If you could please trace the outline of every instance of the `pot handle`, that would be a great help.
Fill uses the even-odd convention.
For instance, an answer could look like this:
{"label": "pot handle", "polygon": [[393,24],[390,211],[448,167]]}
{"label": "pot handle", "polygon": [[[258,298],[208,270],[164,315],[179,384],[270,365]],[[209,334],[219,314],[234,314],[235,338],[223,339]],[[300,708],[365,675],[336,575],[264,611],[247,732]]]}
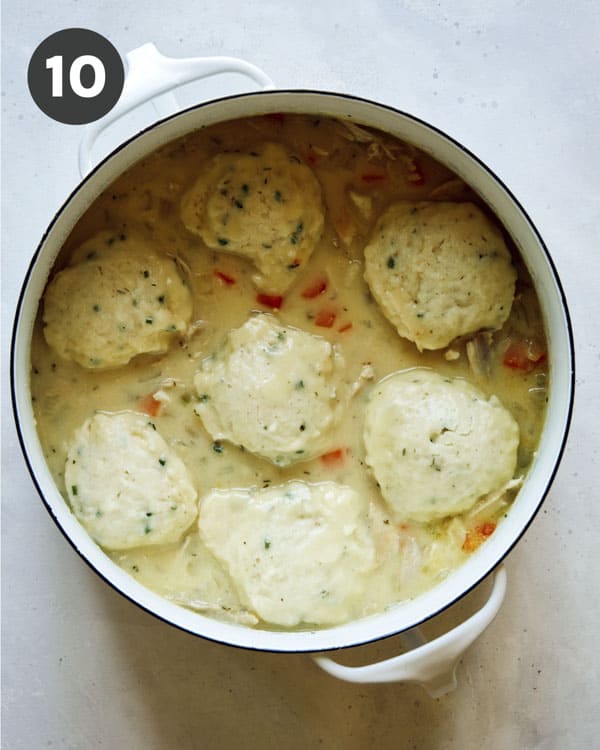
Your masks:
{"label": "pot handle", "polygon": [[419,628],[414,628],[402,634],[406,643],[412,650],[390,659],[360,667],[348,667],[340,664],[325,656],[313,656],[314,661],[325,671],[341,680],[358,683],[410,682],[419,683],[433,698],[438,698],[456,688],[456,667],[459,659],[470,645],[479,637],[495,617],[503,601],[506,590],[506,569],[502,567],[496,572],[491,593],[484,606],[468,619],[450,631],[428,643]]}
{"label": "pot handle", "polygon": [[106,127],[138,106],[151,99],[160,117],[165,117],[180,109],[172,89],[192,81],[228,72],[240,73],[252,79],[264,90],[274,88],[274,84],[268,76],[257,67],[241,59],[221,56],[210,57],[172,58],[162,55],[153,43],[147,43],[126,54],[127,72],[122,93],[117,103],[107,115],[87,126],[79,147],[79,170],[82,178],[91,171],[93,164],[91,153],[96,140]]}

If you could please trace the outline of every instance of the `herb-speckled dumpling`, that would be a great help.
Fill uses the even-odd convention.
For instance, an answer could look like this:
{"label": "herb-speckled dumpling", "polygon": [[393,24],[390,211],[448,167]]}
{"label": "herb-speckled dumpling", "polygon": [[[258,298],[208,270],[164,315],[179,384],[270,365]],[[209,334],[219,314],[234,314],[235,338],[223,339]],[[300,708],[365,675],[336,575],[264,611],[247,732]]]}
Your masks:
{"label": "herb-speckled dumpling", "polygon": [[192,301],[191,294],[173,259],[159,252],[140,236],[106,232],[97,234],[75,250],[72,263],[54,276],[44,293],[43,308],[44,335],[49,345],[62,357],[76,362],[84,368],[99,370],[122,366],[141,353],[160,353],[167,350],[175,337],[186,332],[192,317]]}
{"label": "herb-speckled dumpling", "polygon": [[381,217],[365,250],[365,278],[383,313],[397,329],[400,335],[414,342],[420,350],[444,348],[456,337],[474,333],[481,329],[499,329],[507,319],[512,305],[516,276],[509,251],[500,231],[484,213],[472,203],[404,202],[394,203]]}
{"label": "herb-speckled dumpling", "polygon": [[383,497],[398,520],[429,521],[466,511],[486,494],[498,490],[511,480],[516,467],[519,429],[515,420],[495,396],[488,398],[465,379],[445,377],[431,370],[419,368],[393,374],[385,378],[374,387],[366,409],[364,438],[366,449],[366,460],[379,484]]}
{"label": "herb-speckled dumpling", "polygon": [[324,215],[320,185],[310,168],[279,144],[265,143],[248,152],[228,152],[216,155],[203,168],[195,183],[184,196],[181,206],[181,217],[188,230],[200,236],[208,247],[245,256],[252,260],[259,272],[254,278],[256,285],[265,292],[280,294],[286,291],[296,279],[299,270],[308,260],[321,236],[324,224]]}
{"label": "herb-speckled dumpling", "polygon": [[94,540],[106,549],[123,549],[178,541],[197,515],[196,493],[183,462],[158,433],[154,424],[146,416],[132,412],[98,413],[86,420],[75,436],[69,448],[65,469],[65,483],[72,510]]}
{"label": "herb-speckled dumpling", "polygon": [[369,574],[377,565],[375,544],[369,525],[369,505],[366,499],[350,487],[332,482],[311,484],[301,481],[291,481],[282,485],[266,488],[214,490],[201,500],[198,525],[203,541],[222,563],[235,583],[243,603],[265,621],[291,627],[300,623],[331,624],[342,622],[351,617],[365,590]]}
{"label": "herb-speckled dumpling", "polygon": [[230,332],[220,348],[202,362],[193,382],[200,398],[195,410],[214,439],[226,439],[268,459],[278,465],[285,465],[310,458],[323,452],[330,429],[335,423],[341,407],[340,391],[344,363],[342,356],[327,340],[296,328],[280,325],[275,317],[269,314],[261,314],[251,318],[241,327]]}

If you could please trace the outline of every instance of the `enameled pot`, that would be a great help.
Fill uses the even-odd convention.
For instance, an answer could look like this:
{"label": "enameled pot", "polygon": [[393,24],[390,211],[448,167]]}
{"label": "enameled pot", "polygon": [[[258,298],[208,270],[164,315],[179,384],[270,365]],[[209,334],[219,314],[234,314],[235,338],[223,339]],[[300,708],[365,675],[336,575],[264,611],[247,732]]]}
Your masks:
{"label": "enameled pot", "polygon": [[[127,55],[128,75],[121,100],[108,116],[87,129],[80,152],[80,169],[86,173],[94,140],[107,124],[144,101],[158,95],[161,105],[173,106],[171,89],[191,80],[230,70],[248,75],[262,87],[262,91],[210,101],[165,118],[119,147],[89,173],[60,209],[35,252],[20,295],[13,334],[12,351],[12,398],[19,436],[31,476],[52,518],[83,559],[119,592],[154,615],[193,634],[240,647],[285,652],[315,652],[359,645],[395,634],[410,631],[463,596],[498,566],[532,521],[551,485],[565,444],[572,409],[574,374],[573,344],[567,305],[554,267],[544,243],[522,207],[505,185],[468,150],[434,127],[406,113],[366,100],[334,93],[273,90],[268,78],[251,65],[229,58],[197,58],[182,60],[165,59],[150,43]],[[91,539],[73,515],[50,475],[37,435],[29,390],[31,337],[38,306],[56,256],[77,221],[102,190],[131,165],[164,144],[194,130],[225,120],[276,112],[292,112],[334,117],[377,128],[408,142],[438,159],[470,185],[492,209],[514,241],[531,275],[539,297],[548,338],[550,382],[546,419],[537,455],[510,511],[491,538],[460,568],[433,589],[415,599],[393,606],[388,611],[359,621],[315,631],[277,632],[221,622],[180,607],[147,590],[111,561]],[[479,612],[453,631],[392,660],[356,669],[342,667],[322,656],[316,658],[320,666],[342,678],[357,681],[414,680],[428,685],[432,694],[440,694],[451,687],[455,660],[492,620],[503,599],[506,577],[503,569],[498,570],[489,600]]]}

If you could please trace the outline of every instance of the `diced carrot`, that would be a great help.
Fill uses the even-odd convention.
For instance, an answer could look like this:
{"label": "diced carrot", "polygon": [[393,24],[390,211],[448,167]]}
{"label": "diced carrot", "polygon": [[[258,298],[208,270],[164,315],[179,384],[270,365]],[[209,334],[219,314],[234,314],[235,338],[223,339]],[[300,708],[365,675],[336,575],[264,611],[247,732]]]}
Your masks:
{"label": "diced carrot", "polygon": [[389,179],[389,174],[384,170],[380,170],[376,171],[374,170],[369,172],[363,173],[360,175],[360,179],[363,183],[368,184],[375,184],[385,182]]}
{"label": "diced carrot", "polygon": [[328,284],[328,279],[324,277],[320,277],[314,281],[301,292],[301,296],[306,299],[311,299],[315,298],[326,291]]}
{"label": "diced carrot", "polygon": [[336,311],[330,307],[325,307],[320,310],[317,314],[315,318],[315,325],[320,327],[327,328],[331,328],[334,324],[336,317]]}
{"label": "diced carrot", "polygon": [[342,464],[345,456],[346,450],[341,448],[329,452],[320,456],[321,460],[325,465],[330,466],[338,466]]}
{"label": "diced carrot", "polygon": [[471,553],[476,550],[483,542],[488,537],[495,531],[497,525],[493,522],[487,521],[467,532],[462,547],[463,551]]}
{"label": "diced carrot", "polygon": [[353,326],[352,322],[348,322],[340,327],[337,332],[341,332],[341,333],[349,331]]}
{"label": "diced carrot", "polygon": [[137,404],[137,409],[150,416],[154,417],[158,415],[161,406],[161,402],[155,399],[153,394],[150,393],[139,400]]}
{"label": "diced carrot", "polygon": [[511,369],[520,370],[524,372],[530,372],[539,364],[544,361],[546,357],[546,353],[539,343],[532,340],[524,339],[512,342],[504,353],[503,364]]}
{"label": "diced carrot", "polygon": [[494,532],[496,528],[496,524],[488,521],[478,526],[476,530],[480,533],[485,537],[489,536]]}
{"label": "diced carrot", "polygon": [[262,305],[274,309],[280,309],[282,305],[283,301],[283,297],[279,295],[271,295],[259,293],[256,298],[257,302]]}
{"label": "diced carrot", "polygon": [[236,283],[236,279],[229,275],[219,270],[215,270],[213,274],[227,285],[232,285]]}

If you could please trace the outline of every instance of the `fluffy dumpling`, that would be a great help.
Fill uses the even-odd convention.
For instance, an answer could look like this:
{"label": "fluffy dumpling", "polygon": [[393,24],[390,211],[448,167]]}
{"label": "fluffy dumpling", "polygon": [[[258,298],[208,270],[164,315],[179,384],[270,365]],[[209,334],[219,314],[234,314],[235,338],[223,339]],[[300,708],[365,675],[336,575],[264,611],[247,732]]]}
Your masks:
{"label": "fluffy dumpling", "polygon": [[305,264],[321,236],[324,224],[324,216],[321,188],[311,169],[279,144],[265,143],[250,152],[228,152],[216,155],[205,167],[195,183],[182,199],[181,217],[188,230],[199,235],[209,247],[246,256],[254,263],[259,272],[254,279],[257,286],[265,292],[281,294],[295,281],[298,268]]}
{"label": "fluffy dumpling", "polygon": [[135,355],[166,352],[174,337],[187,331],[192,315],[192,301],[191,294],[174,260],[158,252],[143,238],[102,232],[85,242],[74,254],[73,263],[55,275],[44,293],[43,323],[46,341],[59,355],[90,369],[106,369],[126,365]]}
{"label": "fluffy dumpling", "polygon": [[98,413],[86,420],[77,433],[69,449],[65,470],[66,489],[73,512],[95,541],[106,549],[119,550],[145,545],[161,544],[178,541],[197,516],[197,495],[184,464],[158,433],[155,426],[146,416],[132,412]]}
{"label": "fluffy dumpling", "polygon": [[305,460],[322,452],[324,441],[339,412],[340,396],[340,377],[343,367],[343,356],[325,339],[292,327],[280,325],[275,317],[269,314],[261,314],[247,320],[240,328],[232,330],[218,350],[202,362],[193,382],[200,400],[195,410],[214,439],[226,439],[279,465]]}
{"label": "fluffy dumpling", "polygon": [[242,603],[266,622],[289,627],[304,623],[324,625],[342,622],[354,615],[366,586],[368,573],[376,566],[375,546],[369,529],[368,502],[351,488],[332,482],[310,484],[300,481],[291,481],[283,485],[262,489],[213,490],[200,502],[199,529],[203,541],[227,569],[238,590]]}
{"label": "fluffy dumpling", "polygon": [[367,463],[379,484],[383,497],[398,520],[409,519],[427,521],[466,511],[481,497],[502,487],[512,478],[516,467],[519,432],[517,423],[494,395],[488,399],[466,380],[448,378],[426,369],[419,368],[392,374],[375,385],[366,408],[364,437]]}
{"label": "fluffy dumpling", "polygon": [[471,334],[481,329],[499,329],[509,316],[514,294],[516,275],[508,249],[499,230],[479,208],[472,203],[400,202],[393,205],[382,215],[365,250],[365,278],[382,311],[402,336],[414,342],[420,350],[445,348],[456,337]]}

